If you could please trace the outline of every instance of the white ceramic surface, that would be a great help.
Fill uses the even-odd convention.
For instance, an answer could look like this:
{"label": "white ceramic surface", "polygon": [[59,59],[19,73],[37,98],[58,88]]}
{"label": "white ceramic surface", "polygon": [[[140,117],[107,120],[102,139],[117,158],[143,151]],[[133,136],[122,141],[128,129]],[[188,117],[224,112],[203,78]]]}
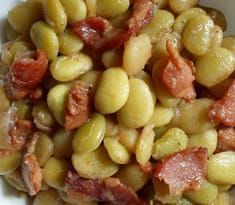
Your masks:
{"label": "white ceramic surface", "polygon": [[[215,7],[223,11],[225,14],[227,18],[228,22],[228,29],[226,33],[229,34],[234,34],[235,36],[235,14],[234,10],[235,6],[235,0],[201,0],[201,4]],[[26,205],[27,201],[24,195],[20,194],[13,189],[7,185],[0,178],[0,205]],[[21,0],[0,0],[0,43],[2,43],[4,38],[4,26],[8,10],[15,4]]]}

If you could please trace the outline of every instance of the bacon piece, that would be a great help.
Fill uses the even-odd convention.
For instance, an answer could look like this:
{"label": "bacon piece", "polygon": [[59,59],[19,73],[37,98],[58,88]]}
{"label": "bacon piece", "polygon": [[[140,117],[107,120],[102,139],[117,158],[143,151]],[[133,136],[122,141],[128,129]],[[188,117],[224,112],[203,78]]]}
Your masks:
{"label": "bacon piece", "polygon": [[24,57],[20,59],[15,60],[15,61],[12,65],[10,71],[6,76],[4,83],[8,96],[11,99],[17,99],[17,100],[25,97],[35,89],[41,82],[46,72],[48,63],[45,52],[44,51],[39,49],[36,52],[26,53],[26,57]]}
{"label": "bacon piece", "polygon": [[196,97],[196,93],[193,84],[195,77],[193,76],[193,72],[195,72],[195,68],[192,62],[187,59],[182,58],[179,54],[175,49],[172,41],[168,40],[167,43],[167,49],[169,56],[166,60],[166,63],[162,70],[161,74],[161,78],[162,82],[167,89],[170,93],[172,96],[182,98],[189,101],[193,101]]}
{"label": "bacon piece", "polygon": [[67,107],[65,115],[65,129],[67,130],[71,130],[79,127],[84,124],[88,120],[91,110],[91,99],[89,90],[89,86],[84,83],[80,81],[76,81],[70,91],[68,96],[68,100]]}
{"label": "bacon piece", "polygon": [[42,173],[42,169],[41,169],[36,156],[34,153],[35,152],[36,144],[38,140],[40,135],[37,132],[33,134],[27,145],[27,151],[24,155],[23,160],[21,166],[21,170],[23,179],[28,190],[30,196],[34,196],[35,195],[40,191],[42,182],[42,177],[43,179]]}
{"label": "bacon piece", "polygon": [[32,130],[32,125],[31,121],[25,120],[19,120],[18,117],[15,117],[15,119],[14,126],[10,129],[9,133],[11,141],[11,144],[14,150],[18,150],[22,149],[26,142],[28,137]]}
{"label": "bacon piece", "polygon": [[183,191],[190,190],[195,190],[199,189],[206,175],[207,171],[207,148],[190,148],[185,150],[175,153],[167,157],[167,158],[156,164],[154,175],[156,177],[161,181],[169,185],[170,194],[175,195],[180,195]]}
{"label": "bacon piece", "polygon": [[85,43],[93,49],[105,51],[106,50],[115,49],[121,46],[132,36],[136,35],[137,32],[147,24],[150,22],[153,17],[153,13],[154,5],[151,0],[136,0],[134,3],[134,9],[132,17],[129,19],[128,24],[123,30],[112,29],[111,24],[105,19],[101,17],[89,17],[85,19],[74,24],[72,29],[83,41]]}
{"label": "bacon piece", "polygon": [[235,129],[231,127],[227,127],[227,128],[220,129],[218,132],[218,142],[216,152],[231,151],[235,151]]}
{"label": "bacon piece", "polygon": [[209,117],[211,120],[211,121],[219,123],[223,123],[224,125],[234,127],[235,125],[235,80],[233,80],[229,88],[223,97],[212,105],[209,112]]}
{"label": "bacon piece", "polygon": [[135,192],[130,188],[124,185],[116,178],[107,178],[103,180],[93,179],[86,179],[79,177],[76,173],[72,172],[68,172],[65,179],[66,187],[67,192],[77,192],[85,194],[91,197],[95,200],[97,200],[102,202],[106,202],[110,203],[114,205],[143,205],[146,203],[142,201],[141,201]]}

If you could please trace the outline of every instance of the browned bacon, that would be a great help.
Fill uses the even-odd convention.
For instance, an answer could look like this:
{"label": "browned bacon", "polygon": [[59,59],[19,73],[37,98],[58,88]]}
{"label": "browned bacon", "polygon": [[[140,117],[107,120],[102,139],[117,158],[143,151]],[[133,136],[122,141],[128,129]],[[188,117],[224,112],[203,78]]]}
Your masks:
{"label": "browned bacon", "polygon": [[226,127],[228,128],[223,128],[218,131],[218,142],[216,152],[231,151],[235,151],[235,129],[231,127]]}

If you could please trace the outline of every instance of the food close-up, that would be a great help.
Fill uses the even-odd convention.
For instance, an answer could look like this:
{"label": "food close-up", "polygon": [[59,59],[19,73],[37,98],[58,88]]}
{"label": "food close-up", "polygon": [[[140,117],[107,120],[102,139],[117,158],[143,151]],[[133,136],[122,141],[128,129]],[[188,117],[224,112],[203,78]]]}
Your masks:
{"label": "food close-up", "polygon": [[212,205],[235,205],[235,41],[235,34],[226,33],[230,25],[226,19],[226,14],[217,8],[205,6],[202,1],[194,0],[25,0],[13,5],[8,12],[3,32],[4,38],[0,53],[0,175],[2,180],[29,199],[27,205]]}

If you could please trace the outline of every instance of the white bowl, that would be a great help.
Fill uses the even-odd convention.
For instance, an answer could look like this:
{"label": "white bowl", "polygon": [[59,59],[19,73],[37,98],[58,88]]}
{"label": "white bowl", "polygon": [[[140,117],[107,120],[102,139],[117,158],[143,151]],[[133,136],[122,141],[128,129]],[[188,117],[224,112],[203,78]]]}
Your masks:
{"label": "white bowl", "polygon": [[[219,9],[223,11],[228,21],[228,29],[225,34],[231,34],[235,35],[235,24],[234,22],[235,18],[235,14],[234,10],[235,6],[235,0],[201,0],[201,4],[211,6]],[[24,194],[21,194],[10,187],[0,178],[0,205],[25,205],[27,204],[27,200]],[[0,45],[3,41],[4,31],[4,23],[6,19],[7,13],[10,8],[18,2],[20,2],[20,0],[0,0]],[[0,47],[1,49],[1,44]]]}

